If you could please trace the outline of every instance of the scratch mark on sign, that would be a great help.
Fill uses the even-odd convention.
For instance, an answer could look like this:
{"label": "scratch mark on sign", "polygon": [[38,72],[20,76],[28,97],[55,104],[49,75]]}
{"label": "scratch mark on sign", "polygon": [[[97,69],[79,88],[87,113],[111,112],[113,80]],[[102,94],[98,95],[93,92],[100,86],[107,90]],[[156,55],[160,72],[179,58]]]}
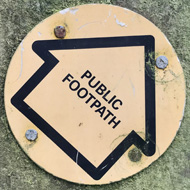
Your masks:
{"label": "scratch mark on sign", "polygon": [[119,85],[121,81],[125,75],[125,74],[127,70],[127,68],[123,73],[122,75],[115,86],[113,87],[112,91],[114,91]]}
{"label": "scratch mark on sign", "polygon": [[90,24],[98,23],[102,23],[99,21],[93,21],[95,22],[90,22],[83,25],[78,28],[78,30],[80,30],[86,26]]}
{"label": "scratch mark on sign", "polygon": [[127,27],[127,25],[123,22],[119,21],[116,16],[115,14],[114,17],[116,21],[116,23],[122,27]]}
{"label": "scratch mark on sign", "polygon": [[77,150],[76,158],[76,162],[78,165],[78,156],[79,152]]}
{"label": "scratch mark on sign", "polygon": [[21,66],[19,75],[18,79],[21,77],[23,68],[23,50],[24,52],[23,44],[23,40],[20,45],[21,47]]}
{"label": "scratch mark on sign", "polygon": [[132,79],[129,79],[133,92],[134,97],[135,95],[135,88],[131,80]]}
{"label": "scratch mark on sign", "polygon": [[106,165],[99,170],[101,171],[102,170],[108,166],[108,164]]}
{"label": "scratch mark on sign", "polygon": [[169,71],[172,75],[173,76],[176,78],[178,77],[170,68]]}

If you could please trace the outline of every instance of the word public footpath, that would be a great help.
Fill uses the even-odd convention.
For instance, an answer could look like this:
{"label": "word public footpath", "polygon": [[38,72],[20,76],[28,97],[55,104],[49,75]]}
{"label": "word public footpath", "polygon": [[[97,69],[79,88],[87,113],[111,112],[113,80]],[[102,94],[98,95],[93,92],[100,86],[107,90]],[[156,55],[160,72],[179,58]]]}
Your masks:
{"label": "word public footpath", "polygon": [[[90,105],[90,108],[94,109],[95,107],[95,112],[100,114],[100,116],[103,120],[108,122],[109,125],[113,125],[112,126],[113,129],[117,127],[121,122],[121,121],[117,119],[117,118],[110,110],[105,107],[107,106],[103,106],[101,102],[91,93],[85,87],[81,87],[80,82],[76,80],[74,80],[74,78],[70,73],[61,81],[65,83],[68,82],[69,82],[69,86],[70,90],[78,92],[77,93],[78,97],[82,99],[86,99],[85,103]],[[119,99],[118,99],[116,95],[110,96],[111,92],[112,91],[108,90],[106,86],[102,83],[100,81],[94,82],[96,79],[96,77],[92,75],[92,74],[88,69],[81,77],[81,79],[87,80],[88,84],[90,88],[95,90],[96,93],[100,96],[102,96],[102,99],[109,104],[110,104],[114,111],[115,110],[119,110],[119,109],[123,104],[123,102]]]}

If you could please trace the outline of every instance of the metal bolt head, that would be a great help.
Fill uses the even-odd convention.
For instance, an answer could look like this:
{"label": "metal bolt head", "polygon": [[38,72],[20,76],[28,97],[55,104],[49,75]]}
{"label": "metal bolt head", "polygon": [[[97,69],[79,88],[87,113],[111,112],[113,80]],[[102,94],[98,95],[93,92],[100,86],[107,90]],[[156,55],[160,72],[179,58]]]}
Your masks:
{"label": "metal bolt head", "polygon": [[137,148],[133,148],[133,149],[129,151],[128,155],[129,159],[133,162],[137,162],[141,160],[142,155],[141,151]]}
{"label": "metal bolt head", "polygon": [[38,135],[37,131],[33,129],[30,129],[26,131],[25,136],[27,139],[27,140],[31,141],[35,141],[37,139]]}
{"label": "metal bolt head", "polygon": [[166,68],[168,64],[168,60],[166,56],[159,56],[156,60],[156,64],[157,68],[161,69],[165,69]]}
{"label": "metal bolt head", "polygon": [[66,31],[64,26],[56,26],[54,29],[55,36],[58,38],[64,38],[66,34]]}

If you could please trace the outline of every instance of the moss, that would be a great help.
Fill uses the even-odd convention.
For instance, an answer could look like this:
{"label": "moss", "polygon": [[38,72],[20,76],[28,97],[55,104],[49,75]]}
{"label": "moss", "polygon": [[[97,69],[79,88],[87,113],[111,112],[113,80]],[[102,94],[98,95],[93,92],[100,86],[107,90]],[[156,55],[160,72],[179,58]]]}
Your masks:
{"label": "moss", "polygon": [[[56,190],[67,189],[85,190],[100,189],[114,189],[147,190],[154,189],[158,190],[175,189],[187,190],[190,189],[190,143],[189,139],[190,133],[190,57],[190,24],[189,20],[190,16],[190,0],[184,0],[116,0],[112,1],[108,0],[53,0],[1,0],[0,3],[0,88],[0,175],[0,189],[4,190],[19,189],[52,189]],[[186,77],[187,97],[187,101],[184,119],[175,140],[165,154],[152,165],[148,168],[130,178],[109,185],[99,186],[89,186],[73,184],[57,178],[44,171],[37,166],[26,156],[18,145],[11,132],[8,125],[5,113],[3,99],[3,93],[5,77],[10,60],[15,50],[21,41],[32,28],[42,20],[54,13],[62,9],[85,3],[110,3],[128,8],[141,14],[150,20],[164,32],[176,51],[180,59]]]}

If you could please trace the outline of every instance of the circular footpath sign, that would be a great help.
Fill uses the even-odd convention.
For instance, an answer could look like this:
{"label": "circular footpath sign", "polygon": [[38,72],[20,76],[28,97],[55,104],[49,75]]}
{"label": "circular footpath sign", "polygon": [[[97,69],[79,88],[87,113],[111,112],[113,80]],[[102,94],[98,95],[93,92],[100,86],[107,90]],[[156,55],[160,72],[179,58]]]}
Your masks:
{"label": "circular footpath sign", "polygon": [[49,17],[35,27],[20,44],[11,61],[8,71],[5,84],[5,104],[8,120],[12,131],[19,144],[29,157],[43,169],[58,177],[73,182],[85,184],[106,184],[126,178],[144,169],[163,154],[172,142],[178,130],[183,116],[185,101],[185,84],[183,71],[175,52],[171,45],[162,32],[153,24],[142,16],[127,9],[110,5],[100,5],[84,5],[63,10]]}

